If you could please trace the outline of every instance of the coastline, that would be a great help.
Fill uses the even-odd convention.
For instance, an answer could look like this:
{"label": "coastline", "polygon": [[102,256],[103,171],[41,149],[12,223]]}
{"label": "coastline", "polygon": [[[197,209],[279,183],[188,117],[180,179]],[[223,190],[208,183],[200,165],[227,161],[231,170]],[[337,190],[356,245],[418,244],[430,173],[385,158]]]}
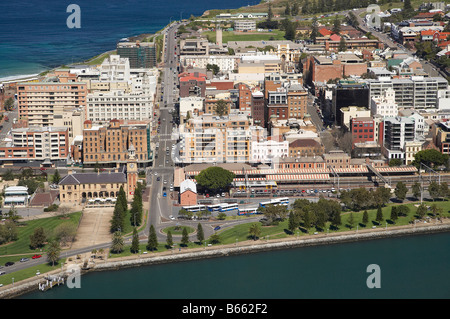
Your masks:
{"label": "coastline", "polygon": [[[450,221],[437,224],[409,226],[400,226],[394,229],[376,229],[353,231],[342,233],[313,235],[309,238],[303,239],[299,238],[295,238],[272,240],[268,242],[264,240],[242,242],[237,245],[232,244],[211,248],[195,248],[188,251],[174,252],[175,251],[156,253],[155,255],[122,257],[118,260],[107,260],[89,264],[88,267],[82,270],[80,274],[85,274],[89,272],[106,271],[168,263],[188,261],[254,253],[315,246],[346,243],[399,237],[430,234],[446,232],[450,232]],[[0,299],[12,299],[21,295],[38,290],[38,284],[44,281],[43,277],[28,279],[5,287],[0,293]],[[42,275],[46,276],[51,275],[67,277],[67,274],[61,270],[56,270]]]}

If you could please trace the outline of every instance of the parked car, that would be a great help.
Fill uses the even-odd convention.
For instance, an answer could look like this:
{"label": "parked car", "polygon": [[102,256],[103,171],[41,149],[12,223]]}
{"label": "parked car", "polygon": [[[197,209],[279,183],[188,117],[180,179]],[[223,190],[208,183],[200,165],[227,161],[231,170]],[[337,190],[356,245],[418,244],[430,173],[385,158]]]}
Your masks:
{"label": "parked car", "polygon": [[220,230],[221,227],[220,226],[216,226],[214,229],[214,231]]}
{"label": "parked car", "polygon": [[5,265],[6,267],[14,265],[14,262],[9,261],[11,262],[6,262]]}
{"label": "parked car", "polygon": [[38,254],[34,255],[33,254],[32,259],[37,259],[43,257],[40,255],[36,255]]}
{"label": "parked car", "polygon": [[29,260],[28,258],[22,258],[21,257],[20,262],[25,262]]}
{"label": "parked car", "polygon": [[0,271],[0,276],[6,274],[6,272],[2,271]]}
{"label": "parked car", "polygon": [[163,197],[167,197],[167,193],[165,191],[163,194]]}

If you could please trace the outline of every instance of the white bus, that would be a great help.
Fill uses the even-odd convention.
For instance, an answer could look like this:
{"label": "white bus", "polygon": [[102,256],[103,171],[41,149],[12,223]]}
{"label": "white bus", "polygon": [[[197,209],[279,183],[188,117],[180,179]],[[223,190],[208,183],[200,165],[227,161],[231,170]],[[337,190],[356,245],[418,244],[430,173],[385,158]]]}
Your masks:
{"label": "white bus", "polygon": [[247,215],[260,214],[257,207],[252,207],[254,208],[239,208],[237,215],[241,216],[243,215]]}
{"label": "white bus", "polygon": [[222,205],[223,204],[216,204],[212,205],[208,205],[207,207],[210,212],[217,211],[219,211]]}
{"label": "white bus", "polygon": [[282,198],[272,199],[269,201],[264,202],[260,202],[259,205],[260,207],[264,207],[268,205],[276,205],[274,206],[281,205],[288,206],[289,204],[289,198],[285,197]]}
{"label": "white bus", "polygon": [[191,206],[184,206],[181,208],[189,212],[197,212],[201,211],[206,210],[206,206],[204,205],[195,205]]}
{"label": "white bus", "polygon": [[218,211],[222,212],[236,210],[240,209],[239,208],[237,203],[233,203],[235,204],[221,204],[220,210]]}

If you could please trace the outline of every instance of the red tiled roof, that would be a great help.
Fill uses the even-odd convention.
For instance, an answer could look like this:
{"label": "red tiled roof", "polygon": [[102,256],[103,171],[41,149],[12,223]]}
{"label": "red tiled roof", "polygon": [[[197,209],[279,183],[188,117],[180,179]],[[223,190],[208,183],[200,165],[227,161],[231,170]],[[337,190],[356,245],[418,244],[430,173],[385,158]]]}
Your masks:
{"label": "red tiled roof", "polygon": [[334,34],[333,33],[333,32],[329,30],[324,27],[323,27],[318,31],[321,35],[325,36]]}
{"label": "red tiled roof", "polygon": [[340,41],[341,37],[336,34],[332,34],[330,37],[330,40],[335,41]]}

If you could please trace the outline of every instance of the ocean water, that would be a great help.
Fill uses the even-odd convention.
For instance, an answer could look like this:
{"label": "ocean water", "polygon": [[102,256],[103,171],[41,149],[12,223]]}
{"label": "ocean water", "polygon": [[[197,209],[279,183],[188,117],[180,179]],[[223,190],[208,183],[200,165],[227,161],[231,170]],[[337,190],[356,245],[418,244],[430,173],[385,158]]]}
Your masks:
{"label": "ocean water", "polygon": [[[250,254],[167,264],[151,265],[114,271],[94,272],[81,277],[81,288],[70,289],[65,285],[43,292],[35,292],[22,296],[21,299],[198,299],[388,299],[450,299],[450,276],[447,272],[450,268],[450,232],[426,235],[409,236],[322,246],[299,248]],[[366,281],[372,273],[367,267],[374,264],[379,266],[379,288],[369,288]]]}
{"label": "ocean water", "polygon": [[[206,10],[213,9],[237,8],[248,5],[255,5],[256,1],[236,0],[223,1],[215,0],[169,0],[165,1],[149,0],[112,0],[108,1],[98,0],[19,0],[2,2],[1,7],[2,16],[0,20],[0,79],[13,78],[19,75],[32,75],[57,66],[85,60],[103,52],[115,49],[116,44],[119,39],[144,33],[153,33],[161,29],[171,21],[183,18],[188,18],[192,15],[199,16]],[[79,5],[81,12],[81,28],[68,29],[66,20],[72,12],[65,12],[70,3]]]}

